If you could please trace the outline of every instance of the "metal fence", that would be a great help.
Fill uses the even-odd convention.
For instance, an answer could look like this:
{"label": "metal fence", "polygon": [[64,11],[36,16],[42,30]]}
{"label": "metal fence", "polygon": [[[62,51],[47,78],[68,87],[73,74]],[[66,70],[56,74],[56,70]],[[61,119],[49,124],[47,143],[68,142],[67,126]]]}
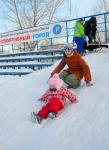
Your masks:
{"label": "metal fence", "polygon": [[66,20],[62,22],[65,22],[66,34],[64,37],[60,37],[44,39],[35,41],[34,44],[30,43],[25,43],[18,45],[20,44],[5,45],[1,45],[0,48],[0,53],[14,53],[28,51],[37,51],[49,49],[62,49],[63,45],[66,43],[72,43],[73,39],[73,35],[75,22],[76,20],[83,19],[86,21],[92,17],[93,16],[95,16],[97,20],[97,36],[103,44],[104,43],[108,43],[109,41],[109,12],[105,12],[107,13],[104,13],[88,16],[83,17],[79,18],[72,19],[70,20]]}

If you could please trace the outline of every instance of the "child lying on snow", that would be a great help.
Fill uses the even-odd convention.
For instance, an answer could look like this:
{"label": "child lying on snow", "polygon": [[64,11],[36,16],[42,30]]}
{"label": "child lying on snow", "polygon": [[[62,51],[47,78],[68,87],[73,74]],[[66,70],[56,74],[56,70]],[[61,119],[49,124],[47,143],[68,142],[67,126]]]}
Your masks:
{"label": "child lying on snow", "polygon": [[63,109],[64,107],[64,105],[67,97],[72,103],[76,103],[77,101],[76,96],[67,89],[68,88],[63,87],[63,81],[59,78],[58,74],[54,74],[49,80],[48,82],[48,86],[49,88],[45,93],[39,100],[44,102],[46,103],[38,112],[38,113],[33,112],[31,113],[32,121],[35,122],[42,123],[40,122],[44,119],[48,119],[46,118],[48,117],[52,119],[56,117],[59,111]]}

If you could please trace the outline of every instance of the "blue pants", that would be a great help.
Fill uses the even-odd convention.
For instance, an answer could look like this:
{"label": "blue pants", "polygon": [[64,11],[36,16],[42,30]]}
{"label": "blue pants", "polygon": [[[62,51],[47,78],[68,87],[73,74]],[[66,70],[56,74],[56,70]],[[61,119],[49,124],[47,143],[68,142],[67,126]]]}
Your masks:
{"label": "blue pants", "polygon": [[77,45],[77,49],[78,53],[84,52],[83,47],[84,39],[81,37],[74,37],[73,40],[73,42],[74,40]]}

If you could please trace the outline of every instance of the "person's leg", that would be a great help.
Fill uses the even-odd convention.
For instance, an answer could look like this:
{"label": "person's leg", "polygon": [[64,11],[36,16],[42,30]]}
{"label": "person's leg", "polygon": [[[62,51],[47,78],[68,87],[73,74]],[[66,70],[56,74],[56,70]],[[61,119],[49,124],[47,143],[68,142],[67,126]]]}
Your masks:
{"label": "person's leg", "polygon": [[61,99],[55,97],[53,98],[52,98],[49,104],[49,112],[54,112],[55,114],[59,113],[57,112],[63,109],[63,105],[65,105],[59,100]]}
{"label": "person's leg", "polygon": [[76,44],[77,48],[77,52],[79,53],[79,46],[78,48],[79,42],[78,37],[74,37],[73,40]]}
{"label": "person's leg", "polygon": [[93,37],[95,44],[97,42],[96,39],[96,27],[92,29],[92,39]]}
{"label": "person's leg", "polygon": [[67,83],[70,87],[74,88],[78,88],[80,85],[81,81],[77,79],[77,77],[75,75],[72,74],[68,75],[65,79],[65,83]]}
{"label": "person's leg", "polygon": [[60,79],[62,79],[64,81],[66,77],[70,74],[67,70],[63,70],[59,75]]}
{"label": "person's leg", "polygon": [[83,45],[84,41],[82,37],[75,37],[75,42],[77,45],[77,49],[78,53],[83,53],[84,52],[83,47]]}
{"label": "person's leg", "polygon": [[38,115],[44,119],[46,119],[48,115],[49,111],[49,103],[47,104],[40,109],[37,114]]}
{"label": "person's leg", "polygon": [[92,43],[92,34],[90,33],[87,35],[89,40],[88,42],[89,44]]}
{"label": "person's leg", "polygon": [[84,39],[83,38],[79,38],[79,43],[78,48],[81,54],[82,53],[84,52],[83,46],[84,42]]}

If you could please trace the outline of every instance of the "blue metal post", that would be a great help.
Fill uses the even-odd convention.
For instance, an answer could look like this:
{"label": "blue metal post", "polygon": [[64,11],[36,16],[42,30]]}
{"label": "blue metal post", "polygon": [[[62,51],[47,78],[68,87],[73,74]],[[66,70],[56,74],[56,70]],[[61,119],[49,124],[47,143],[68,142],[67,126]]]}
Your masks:
{"label": "blue metal post", "polygon": [[104,14],[104,20],[105,32],[105,40],[106,44],[108,42],[107,38],[108,40],[107,35],[107,16],[108,15]]}
{"label": "blue metal post", "polygon": [[25,42],[24,43],[24,52],[26,48]]}
{"label": "blue metal post", "polygon": [[50,47],[52,50],[53,43],[52,38],[50,38]]}
{"label": "blue metal post", "polygon": [[66,23],[66,39],[67,37],[66,41],[68,44],[68,40],[69,36],[67,28],[68,28],[67,24],[67,20]]}
{"label": "blue metal post", "polygon": [[2,54],[3,52],[3,44],[2,46]]}
{"label": "blue metal post", "polygon": [[14,47],[12,43],[12,50],[14,54]]}

